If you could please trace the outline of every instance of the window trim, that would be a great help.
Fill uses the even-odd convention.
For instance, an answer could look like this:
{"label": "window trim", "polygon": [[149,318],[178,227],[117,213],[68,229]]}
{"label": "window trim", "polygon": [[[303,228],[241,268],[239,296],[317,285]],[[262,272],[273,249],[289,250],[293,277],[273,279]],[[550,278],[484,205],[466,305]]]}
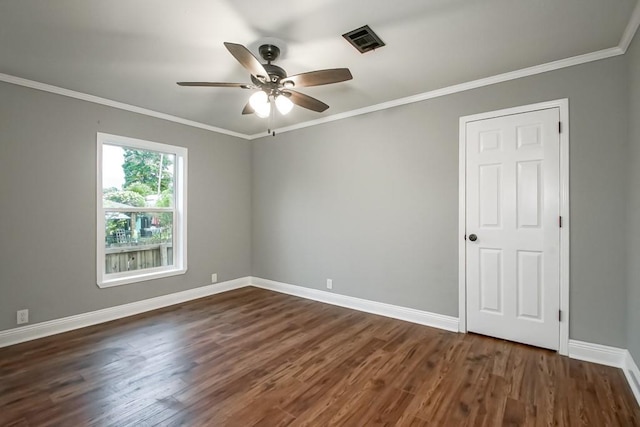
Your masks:
{"label": "window trim", "polygon": [[[98,132],[96,140],[97,144],[96,221],[96,274],[98,287],[105,288],[173,276],[185,274],[187,270],[187,198],[188,152],[187,148],[150,141]],[[103,208],[102,167],[103,148],[105,144],[137,149],[171,153],[175,155],[174,187],[175,201],[174,199],[173,238],[174,265],[127,272],[112,273],[107,276],[105,269],[105,213]]]}

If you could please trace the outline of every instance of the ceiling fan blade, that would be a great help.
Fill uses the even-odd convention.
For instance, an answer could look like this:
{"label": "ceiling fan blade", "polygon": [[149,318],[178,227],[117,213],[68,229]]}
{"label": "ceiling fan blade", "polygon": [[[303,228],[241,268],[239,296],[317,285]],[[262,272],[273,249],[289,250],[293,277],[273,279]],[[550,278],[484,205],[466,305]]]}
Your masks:
{"label": "ceiling fan blade", "polygon": [[252,75],[261,80],[269,81],[269,75],[263,66],[259,61],[245,46],[238,44],[227,42],[223,43],[228,50],[243,67],[249,71]]}
{"label": "ceiling fan blade", "polygon": [[255,87],[251,84],[239,83],[233,83],[211,82],[177,82],[178,85],[182,86],[205,87],[237,87],[245,89],[251,89]]}
{"label": "ceiling fan blade", "polygon": [[247,102],[242,111],[242,113],[243,115],[252,114],[255,112],[253,108],[250,104],[251,103]]}
{"label": "ceiling fan blade", "polygon": [[353,79],[351,72],[348,68],[338,68],[336,69],[330,69],[313,71],[290,76],[280,81],[286,86],[287,82],[292,82],[295,87],[304,87],[315,86],[336,83]]}
{"label": "ceiling fan blade", "polygon": [[329,108],[329,106],[321,101],[317,99],[296,91],[288,90],[281,92],[284,94],[295,104],[304,108],[314,111],[318,112],[322,112]]}

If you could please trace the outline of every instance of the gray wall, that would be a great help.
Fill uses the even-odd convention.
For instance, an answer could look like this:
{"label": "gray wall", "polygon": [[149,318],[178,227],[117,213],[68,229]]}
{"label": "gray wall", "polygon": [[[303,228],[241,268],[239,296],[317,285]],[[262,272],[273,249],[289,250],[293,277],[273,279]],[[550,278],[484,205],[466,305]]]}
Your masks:
{"label": "gray wall", "polygon": [[253,208],[252,275],[259,277],[324,290],[327,277],[333,279],[334,292],[454,316],[458,314],[457,254],[458,188],[458,125],[460,116],[560,98],[570,98],[571,154],[571,338],[625,348],[627,340],[627,292],[625,246],[628,170],[628,86],[626,58],[618,57],[317,126],[253,141]]}
{"label": "gray wall", "polygon": [[[251,147],[247,141],[99,105],[8,84],[0,83],[0,264],[0,330],[16,327],[16,309],[30,308],[31,324],[210,284],[210,273],[218,272],[219,281],[250,275],[251,238],[250,225]],[[188,271],[185,275],[105,289],[96,287],[95,246],[96,132],[104,132],[188,147],[189,152]]]}
{"label": "gray wall", "polygon": [[627,53],[629,64],[630,90],[630,109],[631,167],[631,181],[629,197],[630,208],[629,221],[629,237],[630,249],[628,254],[629,258],[628,330],[628,348],[637,364],[640,363],[640,36],[636,35],[635,39]]}
{"label": "gray wall", "polygon": [[[221,281],[249,275],[325,290],[325,279],[334,279],[334,292],[450,315],[457,316],[458,118],[464,115],[565,97],[570,98],[572,246],[571,267],[571,338],[628,348],[640,359],[640,343],[634,331],[640,326],[640,202],[640,130],[637,118],[640,110],[639,49],[637,39],[626,57],[592,63],[262,139],[253,143],[140,115],[12,85],[0,84],[0,330],[15,327],[15,310],[30,308],[31,324],[205,285],[214,271]],[[95,135],[98,131],[189,147],[189,272],[181,276],[106,289],[95,286]],[[632,229],[628,264],[624,255],[627,219]],[[629,129],[634,143],[629,157]]]}

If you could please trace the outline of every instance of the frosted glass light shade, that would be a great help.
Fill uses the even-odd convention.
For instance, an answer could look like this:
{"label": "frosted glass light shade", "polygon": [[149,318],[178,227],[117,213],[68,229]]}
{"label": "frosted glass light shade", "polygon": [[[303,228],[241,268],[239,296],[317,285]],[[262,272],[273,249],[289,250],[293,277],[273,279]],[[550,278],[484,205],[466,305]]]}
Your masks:
{"label": "frosted glass light shade", "polygon": [[271,106],[269,102],[268,95],[263,91],[256,92],[250,97],[249,102],[255,113],[258,117],[265,118],[269,116],[271,110]]}
{"label": "frosted glass light shade", "polygon": [[285,115],[289,113],[293,107],[293,102],[287,97],[283,95],[280,95],[276,97],[275,102],[277,108],[279,112],[283,115]]}

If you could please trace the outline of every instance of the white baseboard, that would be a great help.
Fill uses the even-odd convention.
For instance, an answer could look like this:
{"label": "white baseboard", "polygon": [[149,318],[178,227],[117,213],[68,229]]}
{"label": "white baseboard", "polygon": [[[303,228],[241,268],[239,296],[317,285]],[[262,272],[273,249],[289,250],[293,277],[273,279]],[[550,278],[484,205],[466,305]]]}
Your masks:
{"label": "white baseboard", "polygon": [[625,365],[623,369],[625,376],[628,382],[639,405],[640,405],[640,370],[629,351],[626,351],[626,356]]}
{"label": "white baseboard", "polygon": [[569,340],[569,357],[571,358],[600,364],[615,367],[622,369],[625,365],[627,356],[627,350],[619,348],[596,344],[574,340]]}
{"label": "white baseboard", "polygon": [[255,277],[250,277],[251,285],[256,287],[300,297],[347,308],[379,315],[437,328],[458,333],[458,318],[404,307],[347,296],[325,291],[303,287]]}
{"label": "white baseboard", "polygon": [[12,329],[0,331],[0,348],[85,327],[118,319],[169,306],[244,287],[249,286],[251,277],[244,277],[175,293],[117,306],[71,316]]}
{"label": "white baseboard", "polygon": [[[244,287],[251,286],[356,310],[370,313],[454,332],[458,332],[459,318],[347,296],[325,291],[303,287],[255,277],[244,277],[236,279],[104,309],[7,330],[0,332],[0,348],[69,331],[130,316]],[[580,360],[616,367],[622,369],[636,399],[640,405],[640,370],[628,350],[614,347],[573,340],[569,340],[569,357]]]}
{"label": "white baseboard", "polygon": [[[244,277],[236,279],[104,309],[7,330],[0,332],[0,348],[77,329],[126,317],[185,302],[248,286],[252,286],[356,310],[375,314],[458,333],[458,318],[339,294],[279,282],[255,277]],[[569,340],[569,357],[580,360],[621,368],[637,400],[640,405],[640,370],[628,350],[574,340]]]}
{"label": "white baseboard", "polygon": [[575,359],[601,364],[618,368],[622,370],[637,402],[640,406],[640,371],[629,351],[625,349],[573,340],[569,340],[569,357]]}
{"label": "white baseboard", "polygon": [[253,286],[353,309],[455,332],[458,332],[458,318],[377,302],[337,294],[253,277],[244,277],[236,279],[126,304],[16,328],[0,331],[0,348],[73,330],[106,322],[181,303],[248,286]]}

